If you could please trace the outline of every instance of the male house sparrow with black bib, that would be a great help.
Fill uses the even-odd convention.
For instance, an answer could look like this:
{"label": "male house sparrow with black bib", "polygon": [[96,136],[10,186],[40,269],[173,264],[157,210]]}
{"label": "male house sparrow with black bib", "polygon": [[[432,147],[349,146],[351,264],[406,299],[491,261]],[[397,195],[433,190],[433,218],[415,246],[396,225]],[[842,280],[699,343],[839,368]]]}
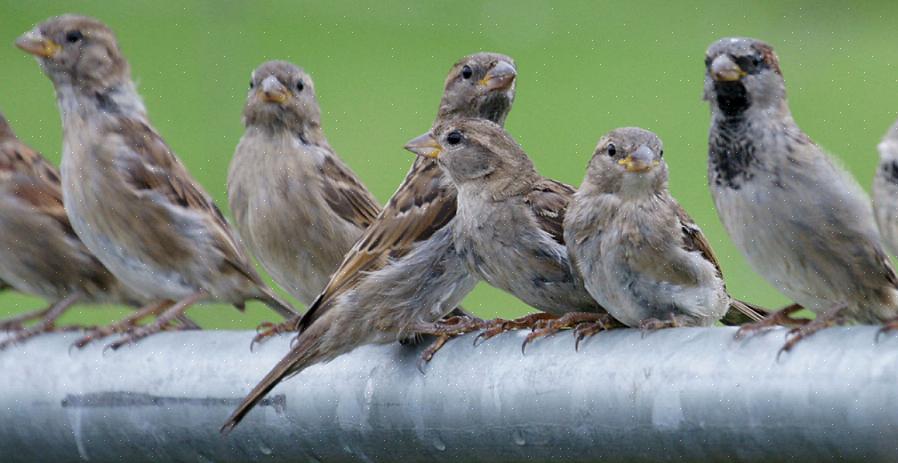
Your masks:
{"label": "male house sparrow with black bib", "polygon": [[[768,44],[750,38],[725,38],[711,45],[706,56],[705,98],[711,107],[711,124],[709,136],[709,184],[718,213],[730,236],[756,272],[794,301],[817,314],[816,320],[795,330],[783,350],[788,350],[803,338],[822,328],[845,321],[880,323],[898,316],[898,279],[881,245],[870,202],[858,184],[800,129],[793,119],[787,102],[785,85],[777,56]],[[780,312],[762,326],[785,321],[788,315]]]}
{"label": "male house sparrow with black bib", "polygon": [[711,326],[725,316],[732,307],[758,321],[764,317],[745,304],[732,299],[727,292],[719,265],[701,230],[668,191],[668,172],[661,140],[652,132],[640,128],[630,127],[613,130],[601,138],[589,163],[586,175],[565,214],[564,235],[571,262],[583,278],[586,289],[614,318],[631,327],[658,328],[669,326]]}
{"label": "male house sparrow with black bib", "polygon": [[357,177],[332,149],[321,128],[320,111],[311,77],[295,65],[282,61],[270,61],[261,65],[253,72],[243,117],[246,128],[232,160],[228,178],[228,196],[235,223],[242,241],[277,283],[307,306],[323,289],[345,255],[381,210],[377,202]]}
{"label": "male house sparrow with black bib", "polygon": [[885,135],[878,147],[880,162],[873,182],[873,203],[875,215],[884,246],[894,256],[898,256],[898,122],[896,122]]}
{"label": "male house sparrow with black bib", "polygon": [[[477,279],[468,272],[453,243],[452,224],[456,219],[456,191],[436,162],[430,159],[417,159],[403,182],[379,215],[348,254],[323,291],[298,323],[285,329],[299,331],[293,348],[253,389],[222,427],[222,433],[232,430],[259,401],[281,381],[316,363],[326,362],[363,344],[396,342],[422,333],[439,334],[440,328],[433,323],[450,312],[475,286]],[[487,118],[500,124],[504,122],[514,100],[516,71],[514,63],[508,56],[491,53],[478,53],[461,59],[449,71],[436,122],[463,117]],[[424,351],[425,360],[444,342],[445,338]]]}
{"label": "male house sparrow with black bib", "polygon": [[74,230],[90,251],[126,285],[147,300],[167,299],[175,302],[159,308],[156,321],[133,330],[111,347],[117,347],[153,334],[178,317],[192,304],[204,300],[223,301],[241,308],[247,300],[260,300],[286,318],[297,313],[265,286],[217,206],[193,178],[151,124],[131,77],[128,63],[120,50],[113,32],[98,20],[82,16],[66,15],[47,20],[20,37],[15,44],[36,57],[44,72],[54,84],[62,117],[64,136],[61,174],[64,203]]}

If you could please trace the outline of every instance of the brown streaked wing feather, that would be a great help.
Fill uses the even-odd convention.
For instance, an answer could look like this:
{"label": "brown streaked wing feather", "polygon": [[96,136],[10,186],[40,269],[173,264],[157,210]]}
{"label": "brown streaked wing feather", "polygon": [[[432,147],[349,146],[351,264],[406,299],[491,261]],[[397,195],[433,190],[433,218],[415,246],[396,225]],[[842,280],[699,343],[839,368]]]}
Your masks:
{"label": "brown streaked wing feather", "polygon": [[456,214],[456,190],[445,178],[436,162],[419,158],[415,162],[405,179],[386,206],[347,255],[323,291],[312,304],[300,323],[298,328],[302,331],[326,311],[331,301],[348,289],[354,287],[365,273],[375,271],[384,267],[390,259],[398,259],[408,253],[416,243],[426,240],[450,221]]}
{"label": "brown streaked wing feather", "polygon": [[351,170],[332,155],[327,157],[319,168],[320,174],[325,178],[324,187],[325,199],[332,210],[345,220],[361,228],[367,228],[374,221],[380,210],[376,200]]}
{"label": "brown streaked wing feather", "polygon": [[560,244],[564,245],[564,231],[563,226],[566,209],[575,191],[574,187],[549,179],[543,179],[536,183],[531,192],[526,195],[525,202],[529,204],[534,213],[540,228],[552,236],[554,240]]}
{"label": "brown streaked wing feather", "polygon": [[679,220],[682,233],[683,242],[686,250],[691,252],[698,251],[705,259],[713,264],[717,271],[718,276],[722,277],[722,271],[710,245],[700,229],[694,222],[685,210],[675,201],[669,201],[670,206],[676,213]]}
{"label": "brown streaked wing feather", "polygon": [[64,208],[59,175],[55,167],[38,153],[22,143],[16,141],[4,145],[0,151],[0,171],[10,186],[10,191],[22,200],[33,206],[38,212],[57,221],[68,234],[77,239]]}
{"label": "brown streaked wing feather", "polygon": [[162,138],[148,125],[139,120],[120,118],[113,129],[136,156],[116,156],[116,163],[125,181],[138,191],[151,191],[166,198],[169,204],[204,213],[211,217],[217,226],[218,244],[228,264],[257,284],[262,281],[249,264],[248,260],[237,243],[224,216],[208,195],[193,179]]}

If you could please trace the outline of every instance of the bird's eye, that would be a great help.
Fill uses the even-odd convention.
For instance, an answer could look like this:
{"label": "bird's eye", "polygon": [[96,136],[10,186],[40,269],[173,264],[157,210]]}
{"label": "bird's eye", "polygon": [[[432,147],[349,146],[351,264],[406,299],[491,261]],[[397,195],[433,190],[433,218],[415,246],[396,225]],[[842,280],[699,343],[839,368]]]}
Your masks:
{"label": "bird's eye", "polygon": [[711,66],[713,60],[712,60],[711,56],[706,56],[704,61],[706,68]]}
{"label": "bird's eye", "polygon": [[463,138],[461,133],[457,130],[450,133],[446,136],[446,141],[451,145],[456,145],[460,143],[462,139]]}
{"label": "bird's eye", "polygon": [[662,149],[659,154],[659,157],[662,158],[663,158],[664,154],[664,152]]}
{"label": "bird's eye", "polygon": [[304,88],[304,84],[302,80],[299,80],[296,85],[296,88],[297,92],[301,92]]}
{"label": "bird's eye", "polygon": [[465,65],[462,70],[462,77],[465,79],[469,79],[473,76],[473,71],[471,67],[467,65]]}
{"label": "bird's eye", "polygon": [[67,42],[71,43],[75,43],[79,41],[83,38],[83,34],[79,31],[75,30],[76,31],[71,31],[67,33],[65,38]]}
{"label": "bird's eye", "polygon": [[609,144],[607,147],[607,151],[608,155],[613,157],[614,156],[616,155],[616,148],[614,144]]}
{"label": "bird's eye", "polygon": [[254,88],[254,81],[252,80],[250,80],[249,84],[249,88],[252,89]]}
{"label": "bird's eye", "polygon": [[762,58],[756,55],[752,57],[752,63],[754,67],[757,67],[761,65],[762,63]]}

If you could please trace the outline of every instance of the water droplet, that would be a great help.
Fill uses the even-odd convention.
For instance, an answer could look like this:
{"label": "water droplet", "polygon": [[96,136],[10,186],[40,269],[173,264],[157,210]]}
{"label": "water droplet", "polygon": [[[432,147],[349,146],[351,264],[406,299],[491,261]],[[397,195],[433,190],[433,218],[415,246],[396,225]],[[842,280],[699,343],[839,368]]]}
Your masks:
{"label": "water droplet", "polygon": [[515,430],[512,436],[514,443],[520,446],[522,446],[526,445],[526,441],[523,434],[520,430]]}
{"label": "water droplet", "polygon": [[444,442],[438,437],[434,438],[433,444],[436,450],[440,451],[444,451],[446,450],[446,446]]}

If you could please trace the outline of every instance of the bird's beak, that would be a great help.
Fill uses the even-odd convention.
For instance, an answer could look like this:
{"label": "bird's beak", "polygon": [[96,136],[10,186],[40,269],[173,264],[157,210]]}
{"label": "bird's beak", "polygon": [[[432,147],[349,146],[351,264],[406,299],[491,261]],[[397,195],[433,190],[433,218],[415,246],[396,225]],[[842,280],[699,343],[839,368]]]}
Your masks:
{"label": "bird's beak", "polygon": [[715,81],[722,82],[731,82],[739,80],[747,74],[726,54],[723,54],[714,59],[710,67],[710,74]]}
{"label": "bird's beak", "polygon": [[639,173],[647,172],[661,163],[652,149],[644,145],[640,145],[638,149],[625,158],[618,161],[619,164],[625,167],[628,172]]}
{"label": "bird's beak", "polygon": [[419,156],[435,159],[439,157],[442,152],[442,147],[434,137],[430,131],[409,141],[404,148]]}
{"label": "bird's beak", "polygon": [[43,35],[38,29],[34,29],[20,36],[15,43],[17,47],[30,54],[43,58],[51,58],[56,55],[61,48],[61,46],[52,40],[43,36]]}
{"label": "bird's beak", "polygon": [[478,83],[489,90],[504,90],[509,88],[514,83],[516,76],[516,70],[511,64],[505,61],[498,61]]}
{"label": "bird's beak", "polygon": [[290,93],[287,89],[273,74],[265,78],[259,87],[258,93],[260,98],[264,101],[272,103],[282,104],[288,100],[290,96]]}

